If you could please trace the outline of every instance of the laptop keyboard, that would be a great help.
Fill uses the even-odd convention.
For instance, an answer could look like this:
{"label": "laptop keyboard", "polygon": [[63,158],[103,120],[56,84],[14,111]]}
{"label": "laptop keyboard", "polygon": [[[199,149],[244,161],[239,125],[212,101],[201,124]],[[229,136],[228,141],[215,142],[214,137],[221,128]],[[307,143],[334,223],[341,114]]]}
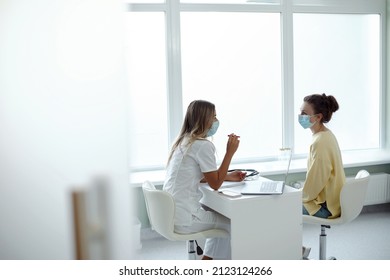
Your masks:
{"label": "laptop keyboard", "polygon": [[264,181],[266,182],[262,182],[261,189],[263,191],[267,192],[271,192],[276,190],[278,185],[271,181]]}

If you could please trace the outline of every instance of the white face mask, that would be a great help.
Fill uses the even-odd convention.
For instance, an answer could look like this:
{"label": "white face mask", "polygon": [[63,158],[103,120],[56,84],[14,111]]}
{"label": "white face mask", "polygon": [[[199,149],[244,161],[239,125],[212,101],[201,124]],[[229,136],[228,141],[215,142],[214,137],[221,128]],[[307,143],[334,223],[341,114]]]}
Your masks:
{"label": "white face mask", "polygon": [[217,132],[219,125],[219,121],[217,120],[218,121],[214,121],[211,127],[207,133],[206,137],[208,137],[212,136]]}

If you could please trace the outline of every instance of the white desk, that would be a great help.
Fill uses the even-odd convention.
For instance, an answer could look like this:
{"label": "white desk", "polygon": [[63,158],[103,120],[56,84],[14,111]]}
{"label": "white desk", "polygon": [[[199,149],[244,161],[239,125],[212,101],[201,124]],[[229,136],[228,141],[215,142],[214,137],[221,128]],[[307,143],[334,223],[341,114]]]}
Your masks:
{"label": "white desk", "polygon": [[[257,196],[251,195],[247,195],[235,198],[231,198],[212,190],[207,186],[202,186],[203,197],[201,203],[227,217],[231,220],[231,241],[232,259],[273,260],[279,260],[302,259],[302,194],[299,190],[286,186],[282,195],[263,195]],[[237,186],[229,189],[238,192],[244,186]],[[246,184],[256,184],[258,181],[247,181]],[[268,180],[263,177],[258,180]]]}

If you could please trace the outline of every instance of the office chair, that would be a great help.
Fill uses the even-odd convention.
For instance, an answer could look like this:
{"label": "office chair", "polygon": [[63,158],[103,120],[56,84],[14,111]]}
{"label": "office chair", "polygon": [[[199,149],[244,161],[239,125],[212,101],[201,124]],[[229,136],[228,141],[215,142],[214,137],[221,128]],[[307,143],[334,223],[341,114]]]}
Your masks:
{"label": "office chair", "polygon": [[[349,222],[355,219],[360,213],[363,207],[364,202],[368,185],[370,174],[365,170],[360,170],[357,174],[355,178],[346,182],[341,191],[340,197],[341,213],[340,217],[332,219],[326,219],[307,215],[303,215],[303,222],[310,224],[317,224],[321,225],[321,232],[319,236],[319,260],[326,260],[326,228],[330,228],[331,225],[344,224]],[[336,257],[329,257],[330,260],[336,260]]]}
{"label": "office chair", "polygon": [[202,250],[197,244],[196,239],[203,239],[217,237],[228,237],[229,235],[225,230],[219,229],[213,229],[187,234],[179,234],[174,231],[174,226],[175,204],[173,197],[168,192],[161,190],[157,190],[151,182],[145,181],[142,186],[144,196],[148,215],[152,228],[165,238],[172,241],[187,241],[188,255],[188,259],[196,259],[195,250],[195,243],[197,248],[197,254],[199,255],[203,254]]}

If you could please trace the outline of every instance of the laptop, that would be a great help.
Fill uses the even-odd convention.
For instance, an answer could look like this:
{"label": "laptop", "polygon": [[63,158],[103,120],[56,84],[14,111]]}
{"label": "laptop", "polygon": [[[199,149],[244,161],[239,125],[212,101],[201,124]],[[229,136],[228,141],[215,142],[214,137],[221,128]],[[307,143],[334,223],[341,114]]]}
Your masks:
{"label": "laptop", "polygon": [[250,184],[246,184],[241,190],[241,194],[246,195],[270,195],[275,194],[279,195],[283,193],[284,188],[289,172],[291,161],[292,156],[292,152],[290,150],[290,154],[286,171],[284,181],[262,181],[254,182]]}

